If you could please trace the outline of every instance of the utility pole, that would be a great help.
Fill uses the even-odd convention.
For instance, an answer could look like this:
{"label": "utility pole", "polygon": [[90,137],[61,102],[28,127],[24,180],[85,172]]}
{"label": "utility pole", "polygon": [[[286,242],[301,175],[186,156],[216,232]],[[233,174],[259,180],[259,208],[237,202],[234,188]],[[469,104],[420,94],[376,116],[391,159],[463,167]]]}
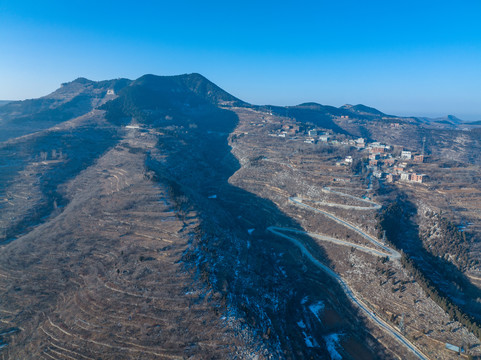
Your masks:
{"label": "utility pole", "polygon": [[422,154],[424,157],[425,153],[425,146],[426,138],[424,135],[422,142],[423,141],[422,150]]}

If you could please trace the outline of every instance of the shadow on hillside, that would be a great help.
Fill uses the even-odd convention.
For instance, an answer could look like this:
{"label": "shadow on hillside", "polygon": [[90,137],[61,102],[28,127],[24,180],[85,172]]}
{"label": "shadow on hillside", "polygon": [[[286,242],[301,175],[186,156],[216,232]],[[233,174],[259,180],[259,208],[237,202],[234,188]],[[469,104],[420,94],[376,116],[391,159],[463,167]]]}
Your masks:
{"label": "shadow on hillside", "polygon": [[[301,229],[300,224],[285,214],[272,202],[230,184],[227,180],[241,167],[228,144],[228,136],[236,127],[238,120],[236,113],[212,107],[203,110],[201,115],[192,112],[188,121],[179,129],[161,128],[167,136],[161,138],[158,145],[163,155],[168,154],[167,160],[158,161],[154,155],[148,157],[146,164],[149,169],[155,172],[160,181],[169,183],[180,213],[191,205],[202,219],[201,228],[186,260],[194,268],[201,269],[198,274],[240,311],[238,316],[242,318],[273,344],[277,341],[281,344],[281,349],[277,349],[279,358],[284,351],[288,358],[330,358],[321,336],[340,331],[364,344],[372,340],[358,314],[337,283],[305,260],[298,250],[290,242],[265,230],[268,226],[275,225]],[[336,324],[321,324],[313,315],[308,305],[320,300],[329,308],[334,308],[340,317]],[[307,246],[328,266],[332,265],[323,249],[312,239],[306,237]],[[304,332],[312,335],[320,345],[316,348],[307,346]],[[304,330],[298,324],[301,320],[306,325]],[[351,354],[355,359],[359,355]],[[254,229],[251,234],[247,231]]]}
{"label": "shadow on hillside", "polygon": [[[40,191],[40,201],[34,204],[29,202],[25,213],[21,213],[21,217],[16,215],[9,219],[9,226],[4,231],[0,244],[4,244],[13,241],[20,235],[29,231],[34,227],[46,221],[49,217],[58,213],[68,202],[59,191],[59,186],[66,183],[92,164],[119,141],[120,138],[116,128],[98,128],[94,124],[73,130],[49,131],[36,134],[29,138],[15,140],[0,146],[0,154],[2,158],[0,162],[0,197],[3,193],[5,197],[20,196],[30,200],[33,196],[30,191]],[[31,189],[27,186],[23,188],[21,194],[11,193],[10,188],[17,183],[26,181],[20,173],[27,170],[34,176],[39,186]]]}
{"label": "shadow on hillside", "polygon": [[[429,279],[443,296],[447,296],[459,307],[464,311],[474,317],[479,321],[481,320],[481,314],[471,311],[470,306],[470,302],[476,303],[476,299],[481,298],[481,290],[471,282],[469,278],[452,263],[431,253],[424,248],[422,240],[419,235],[420,233],[418,224],[414,220],[417,213],[417,206],[412,202],[403,194],[396,200],[399,210],[393,212],[390,216],[390,224],[391,228],[387,229],[388,238],[401,250],[408,255],[411,260],[421,269],[425,277]],[[448,313],[453,316],[452,309]]]}

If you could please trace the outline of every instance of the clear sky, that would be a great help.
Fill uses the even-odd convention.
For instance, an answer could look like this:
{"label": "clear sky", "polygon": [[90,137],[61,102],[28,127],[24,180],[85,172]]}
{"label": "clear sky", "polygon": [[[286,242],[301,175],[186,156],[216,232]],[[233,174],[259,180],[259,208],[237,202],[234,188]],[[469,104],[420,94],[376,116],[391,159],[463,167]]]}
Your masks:
{"label": "clear sky", "polygon": [[309,101],[338,106],[348,103],[373,106],[387,113],[434,116],[452,114],[467,120],[481,120],[481,1],[382,0],[252,1],[165,1],[56,0],[42,1],[0,0],[0,99],[22,99],[43,96],[55,90],[63,82],[70,81],[80,76],[95,80],[123,77],[134,79],[146,73],[165,75],[199,72],[235,96],[255,104],[293,105]]}

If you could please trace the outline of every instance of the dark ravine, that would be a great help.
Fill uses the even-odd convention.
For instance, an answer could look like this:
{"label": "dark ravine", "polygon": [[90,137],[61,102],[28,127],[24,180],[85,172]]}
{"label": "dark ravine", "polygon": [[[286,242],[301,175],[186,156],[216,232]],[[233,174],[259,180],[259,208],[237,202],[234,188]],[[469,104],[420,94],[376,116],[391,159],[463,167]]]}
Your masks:
{"label": "dark ravine", "polygon": [[[335,264],[321,245],[303,231],[304,218],[291,216],[281,204],[237,185],[233,179],[245,167],[260,167],[265,157],[242,158],[230,148],[237,138],[245,136],[239,114],[242,109],[292,120],[305,125],[322,128],[352,138],[360,134],[378,136],[371,128],[377,124],[405,123],[419,130],[417,136],[432,135],[431,149],[435,146],[434,132],[415,119],[395,117],[361,104],[336,107],[312,103],[283,107],[253,105],[240,100],[197,73],[174,76],[145,75],[135,80],[121,79],[96,82],[83,78],[75,79],[46,97],[0,105],[0,155],[0,212],[0,355],[7,359],[65,358],[140,359],[183,358],[241,358],[330,359],[328,336],[337,333],[359,353],[338,348],[344,359],[395,358],[386,345],[373,336],[373,329],[344,292],[342,286],[302,255],[301,248],[331,269]],[[292,242],[268,231],[271,227],[288,228],[303,234],[301,247],[292,247]],[[331,324],[320,320],[308,307],[321,302],[329,314],[337,314]]]}

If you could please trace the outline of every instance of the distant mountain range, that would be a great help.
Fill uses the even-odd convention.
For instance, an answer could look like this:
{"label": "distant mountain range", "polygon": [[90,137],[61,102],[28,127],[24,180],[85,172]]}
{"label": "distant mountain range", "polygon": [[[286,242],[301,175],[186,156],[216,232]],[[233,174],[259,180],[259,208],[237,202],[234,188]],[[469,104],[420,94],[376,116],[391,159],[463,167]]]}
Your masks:
{"label": "distant mountain range", "polygon": [[355,105],[351,105],[347,104],[342,106],[341,105],[340,109],[344,109],[351,112],[355,114],[364,115],[368,115],[387,116],[384,113],[374,108],[370,107],[361,104]]}
{"label": "distant mountain range", "polygon": [[466,125],[481,125],[481,120],[477,121],[467,122]]}
{"label": "distant mountain range", "polygon": [[[6,131],[0,136],[0,141],[51,127],[67,120],[81,116],[96,108],[115,109],[116,113],[111,111],[110,114],[115,114],[116,118],[141,116],[145,117],[145,111],[141,111],[139,107],[150,109],[152,119],[167,109],[176,109],[190,107],[198,109],[203,106],[234,106],[267,109],[278,115],[293,117],[301,121],[311,122],[317,125],[343,133],[332,118],[344,116],[366,120],[383,120],[383,118],[402,118],[386,114],[374,108],[360,104],[337,107],[310,102],[304,103],[294,106],[266,106],[252,105],[237,98],[199,74],[194,73],[175,76],[144,75],[136,80],[120,79],[101,81],[92,81],[85,78],[79,78],[71,82],[64,83],[60,88],[48,95],[40,98],[21,101],[0,101],[0,123]],[[452,115],[438,118],[418,117],[408,118],[417,120],[419,123],[437,127],[455,127],[466,122]],[[472,122],[473,126],[481,122]]]}
{"label": "distant mountain range", "polygon": [[453,115],[447,115],[447,116],[435,118],[423,117],[417,117],[418,120],[425,123],[432,123],[447,124],[458,125],[464,123],[465,123],[465,121],[460,119]]}
{"label": "distant mountain range", "polygon": [[[397,204],[402,218],[393,226],[409,225],[403,236],[412,232],[411,222],[403,213],[412,214],[418,205],[407,201],[407,193],[380,184],[363,164],[364,154],[348,146],[358,137],[394,146],[430,156],[429,173],[434,179],[429,188],[445,175],[450,188],[457,178],[448,171],[462,163],[480,165],[478,129],[460,132],[465,123],[453,116],[437,119],[393,116],[362,104],[337,107],[310,102],[292,106],[253,105],[236,98],[198,73],[173,76],[145,75],[135,80],[123,79],[96,81],[80,78],[63,84],[55,92],[37,99],[6,102],[0,108],[0,306],[5,324],[0,327],[0,351],[3,359],[64,358],[152,359],[165,358],[253,358],[257,351],[267,358],[329,359],[326,333],[343,334],[337,358],[354,358],[347,346],[360,354],[359,358],[389,358],[351,304],[352,296],[341,291],[352,284],[337,286],[339,275],[325,277],[319,266],[318,255],[333,269],[349,260],[342,276],[369,263],[357,250],[324,252],[303,228],[314,229],[325,221],[293,209],[288,194],[320,195],[326,185],[358,190],[367,187],[376,202]],[[358,290],[373,279],[373,287],[382,274],[374,269],[390,269],[377,261],[364,276],[354,278]],[[332,141],[311,146],[305,143],[310,129],[333,131]],[[352,153],[357,167],[334,167],[334,163]],[[269,224],[283,225],[284,230],[303,237],[298,239],[270,231]],[[405,291],[388,283],[377,298],[382,305],[386,293]],[[378,217],[373,213],[357,218],[373,229]],[[291,249],[306,240],[311,266],[301,252]],[[477,176],[463,168],[462,178],[475,188]],[[419,298],[419,289],[406,291],[408,301]],[[328,234],[349,234],[329,223]],[[424,245],[420,240],[411,253],[419,255]],[[398,295],[393,293],[393,310],[398,309]],[[407,244],[419,241],[417,229]],[[422,195],[436,192],[422,186]],[[441,194],[441,204],[452,204]],[[383,317],[388,310],[376,305]],[[397,211],[382,213],[396,218]],[[448,281],[464,278],[457,274]],[[446,269],[443,257],[439,269]]]}
{"label": "distant mountain range", "polygon": [[5,105],[13,101],[5,100],[0,100],[0,107]]}
{"label": "distant mountain range", "polygon": [[84,78],[79,78],[71,82],[62,84],[60,88],[48,95],[40,98],[21,101],[12,101],[0,106],[0,126],[2,126],[2,131],[0,134],[0,141],[38,131],[52,127],[60,123],[84,115],[114,97],[107,95],[108,90],[118,91],[131,83],[131,80],[123,79],[96,82],[88,80]]}

